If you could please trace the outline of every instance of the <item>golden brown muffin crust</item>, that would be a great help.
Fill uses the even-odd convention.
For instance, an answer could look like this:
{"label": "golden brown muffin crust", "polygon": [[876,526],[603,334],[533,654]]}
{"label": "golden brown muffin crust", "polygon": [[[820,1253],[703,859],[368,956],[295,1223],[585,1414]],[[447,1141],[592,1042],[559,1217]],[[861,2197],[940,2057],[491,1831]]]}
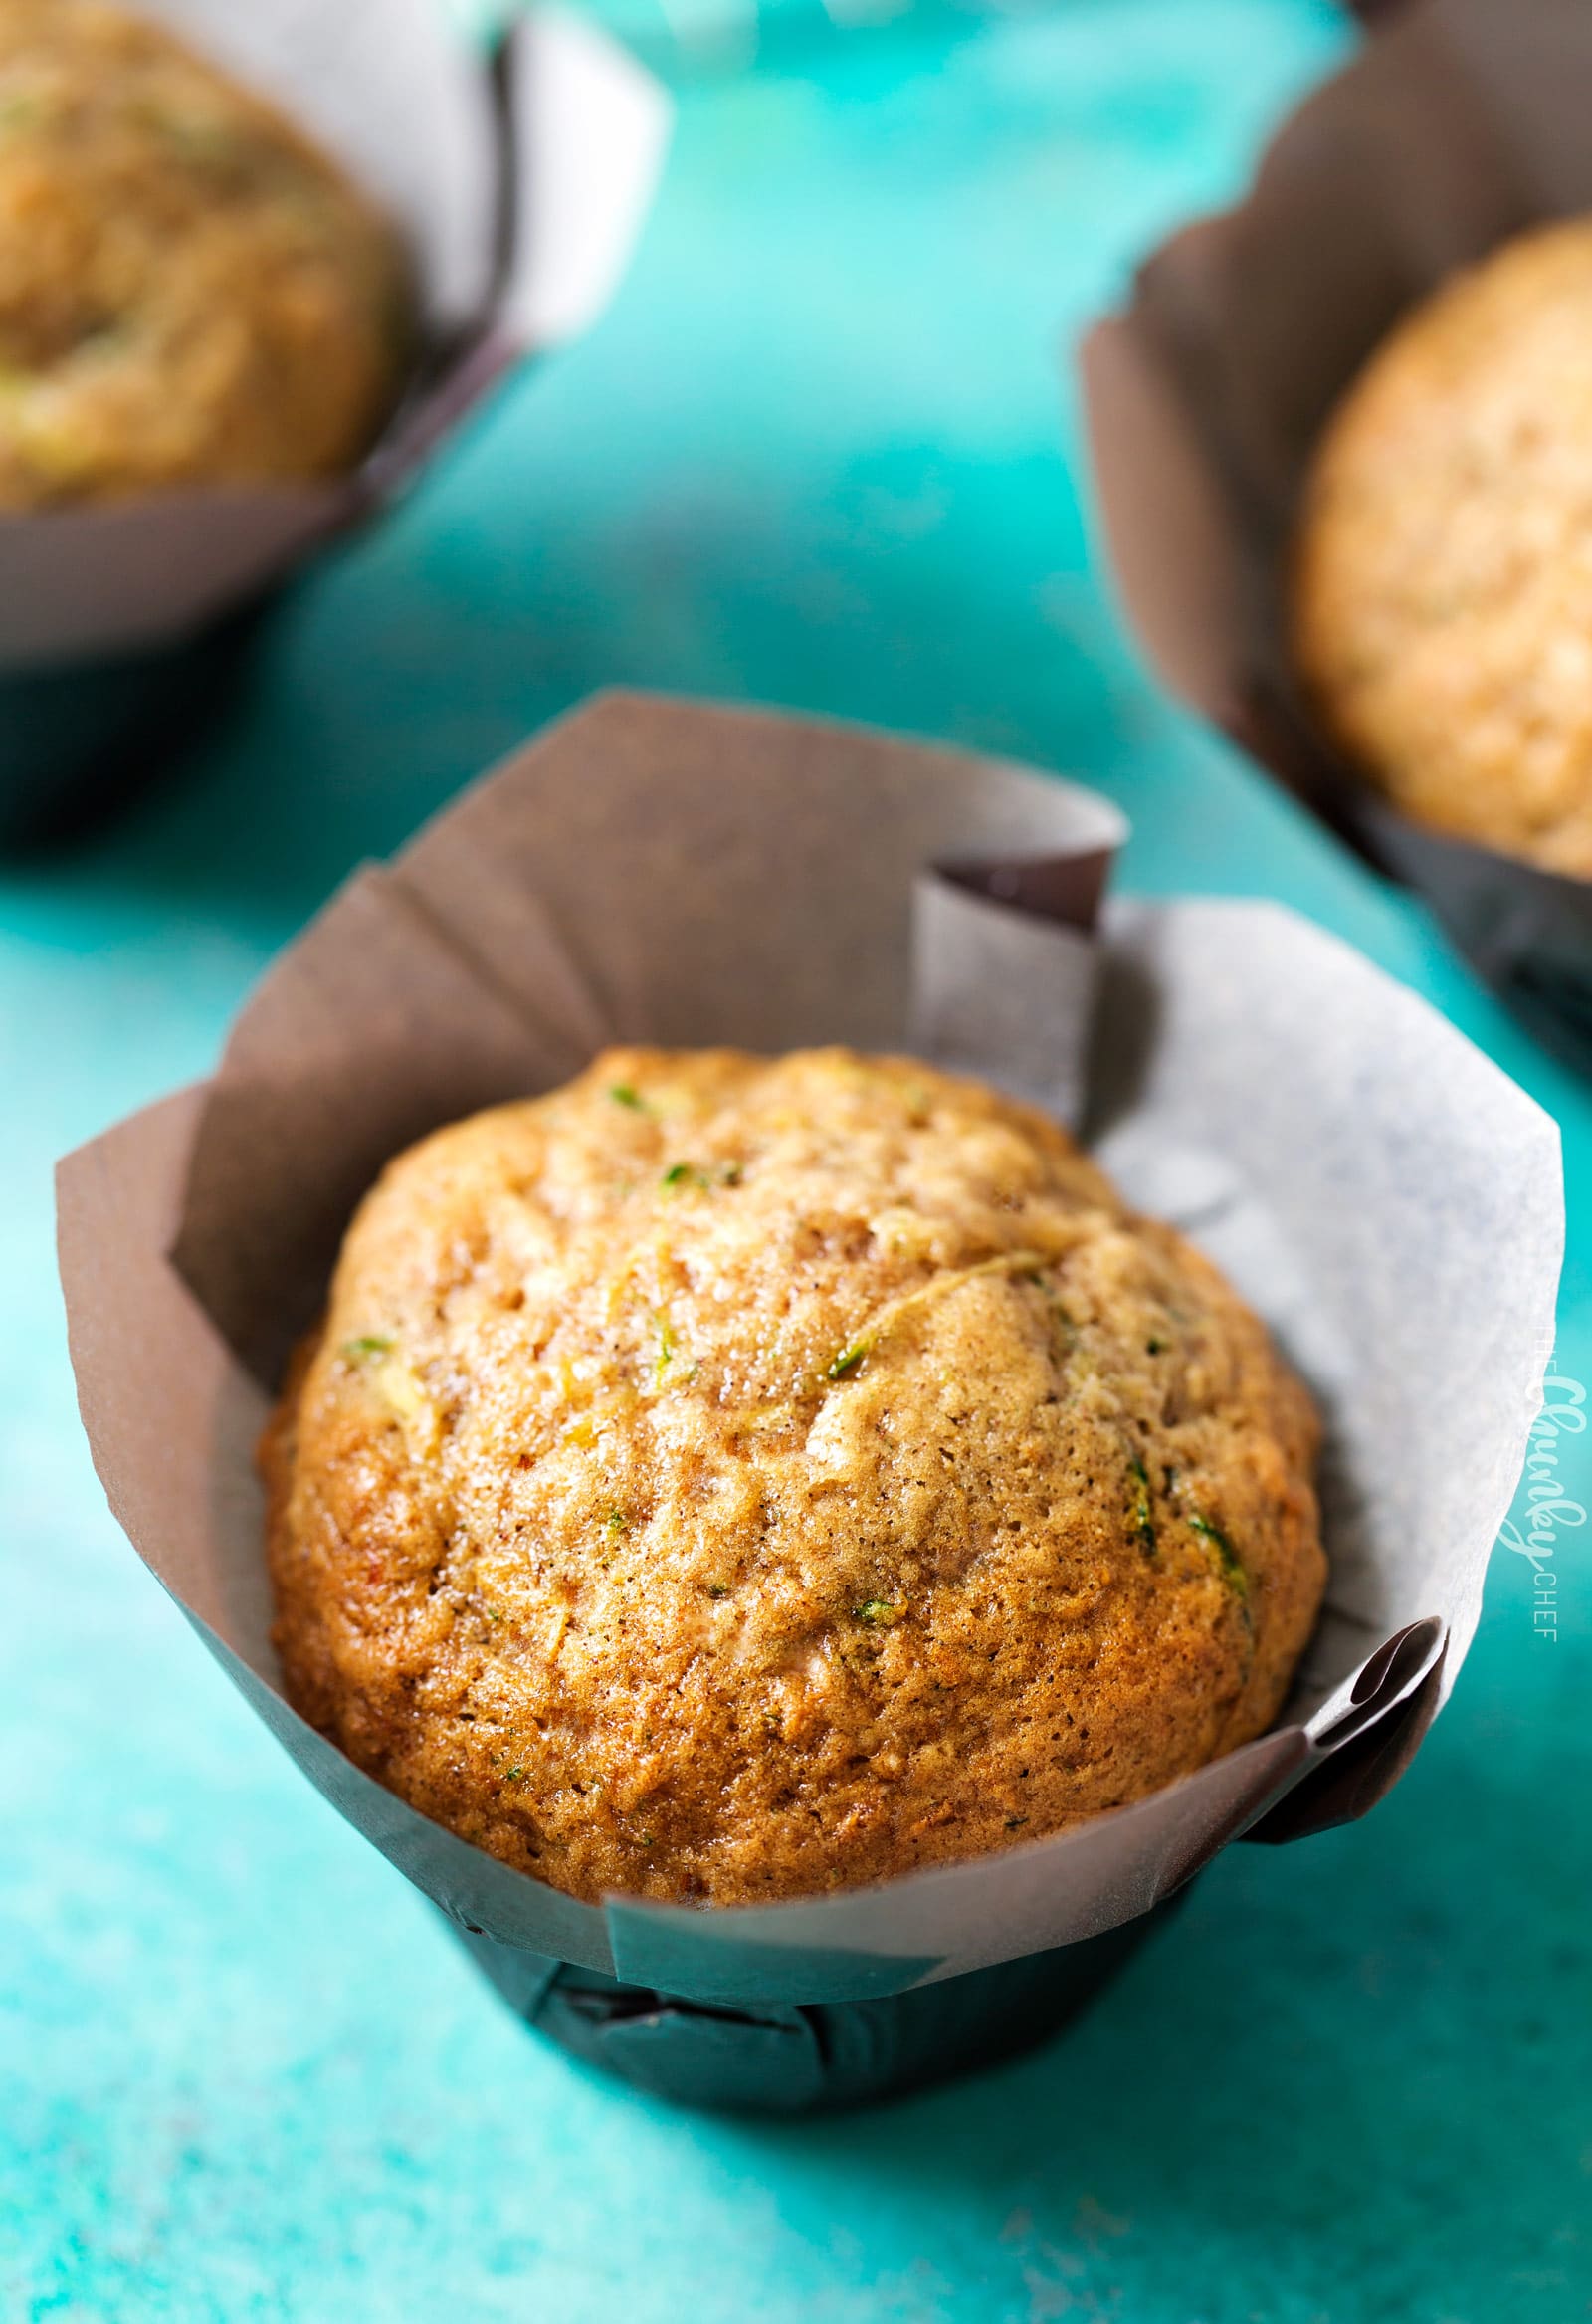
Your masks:
{"label": "golden brown muffin crust", "polygon": [[324,1325],[300,1355],[263,1448],[280,1646],[292,1701],[360,1764],[436,1820],[572,1894],[761,1901],[884,1876],[1054,1830],[1149,1792],[1262,1731],[1276,1714],[1317,1609],[1324,1574],[1310,1474],[1317,1430],[1308,1398],[1216,1270],[1170,1229],[1129,1215],[1099,1171],[1041,1114],[912,1061],[824,1049],[787,1056],[610,1050],[566,1089],[448,1128],[392,1162],[349,1228]]}
{"label": "golden brown muffin crust", "polygon": [[1563,872],[1592,877],[1592,220],[1543,226],[1512,241],[1416,308],[1373,355],[1333,417],[1316,452],[1297,536],[1294,599],[1295,661],[1325,725],[1364,769],[1410,816]]}
{"label": "golden brown muffin crust", "polygon": [[406,349],[411,287],[396,233],[337,167],[270,106],[235,85],[157,26],[95,0],[0,0],[0,510],[142,493],[192,483],[308,477],[349,466],[367,446],[393,402]]}

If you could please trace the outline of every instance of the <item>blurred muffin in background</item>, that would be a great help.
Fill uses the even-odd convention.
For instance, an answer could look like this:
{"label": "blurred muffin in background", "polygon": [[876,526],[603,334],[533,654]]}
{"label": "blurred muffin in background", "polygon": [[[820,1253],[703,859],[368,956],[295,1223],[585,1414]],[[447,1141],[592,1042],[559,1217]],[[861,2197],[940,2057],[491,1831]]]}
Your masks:
{"label": "blurred muffin in background", "polygon": [[1563,873],[1592,877],[1592,220],[1574,218],[1519,235],[1415,308],[1375,352],[1329,422],[1316,452],[1297,534],[1294,594],[1294,655],[1314,706],[1335,739],[1397,805],[1414,818]]}
{"label": "blurred muffin in background", "polygon": [[396,229],[332,162],[268,104],[236,85],[161,28],[95,0],[0,0],[0,509],[15,511],[130,496],[190,485],[312,477],[350,466],[369,445],[395,400],[409,349],[413,299],[406,255]]}

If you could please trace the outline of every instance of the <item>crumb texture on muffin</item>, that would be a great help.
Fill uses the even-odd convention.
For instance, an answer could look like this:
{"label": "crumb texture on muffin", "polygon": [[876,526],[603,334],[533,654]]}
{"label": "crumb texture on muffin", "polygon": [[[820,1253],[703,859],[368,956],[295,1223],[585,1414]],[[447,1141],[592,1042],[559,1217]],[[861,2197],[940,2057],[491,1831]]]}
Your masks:
{"label": "crumb texture on muffin", "polygon": [[1456,278],[1413,311],[1376,352],[1330,421],[1313,462],[1296,542],[1294,605],[1295,663],[1328,730],[1390,798],[1412,817],[1566,873],[1592,876],[1592,220],[1575,219],[1530,231]]}
{"label": "crumb texture on muffin", "polygon": [[363,1767],[436,1820],[566,1891],[738,1902],[817,1892],[1047,1833],[1144,1795],[1261,1732],[1278,1713],[1325,1579],[1311,1475],[1317,1428],[1308,1397],[1221,1275],[1173,1230],[1133,1215],[1061,1130],[1037,1112],[910,1060],[820,1049],[786,1056],[613,1049],[565,1089],[447,1128],[390,1163],[348,1230],[324,1324],[300,1352],[263,1446],[279,1644],[292,1701]]}
{"label": "crumb texture on muffin", "polygon": [[391,406],[404,360],[411,299],[406,258],[394,229],[342,172],[266,103],[231,82],[158,26],[96,0],[0,0],[0,509],[19,510],[133,495],[195,483],[301,478],[338,470],[358,459]]}

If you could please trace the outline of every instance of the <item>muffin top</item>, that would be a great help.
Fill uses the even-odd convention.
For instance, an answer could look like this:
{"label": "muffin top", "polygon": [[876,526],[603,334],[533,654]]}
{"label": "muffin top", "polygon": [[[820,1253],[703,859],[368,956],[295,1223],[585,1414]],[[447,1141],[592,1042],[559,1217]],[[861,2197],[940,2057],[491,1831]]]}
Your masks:
{"label": "muffin top", "polygon": [[1562,872],[1592,876],[1592,219],[1549,224],[1513,240],[1417,307],[1377,350],[1331,420],[1316,454],[1296,540],[1294,658],[1327,728],[1392,799],[1413,817]]}
{"label": "muffin top", "polygon": [[187,484],[310,477],[347,466],[365,450],[393,402],[406,352],[409,280],[396,232],[344,175],[267,104],[233,84],[159,28],[93,0],[0,0],[0,509],[17,510],[145,493]]}
{"label": "muffin top", "polygon": [[291,1700],[358,1763],[433,1818],[571,1894],[745,1902],[822,1891],[1048,1833],[1142,1796],[1262,1731],[1277,1713],[1322,1592],[1309,1399],[1217,1270],[1170,1228],[1130,1214],[1101,1174],[1044,1115],[914,1061],[826,1049],[785,1056],[620,1049],[552,1095],[489,1112],[431,1137],[391,1163],[349,1227],[323,1324],[299,1353],[263,1446],[280,1650]]}

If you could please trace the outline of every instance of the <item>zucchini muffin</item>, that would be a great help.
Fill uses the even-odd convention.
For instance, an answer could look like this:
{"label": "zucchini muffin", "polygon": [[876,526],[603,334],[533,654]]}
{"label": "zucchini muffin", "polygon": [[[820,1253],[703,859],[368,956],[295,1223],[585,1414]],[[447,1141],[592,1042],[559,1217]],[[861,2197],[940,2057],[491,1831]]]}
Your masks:
{"label": "zucchini muffin", "polygon": [[1325,1579],[1311,1475],[1317,1428],[1308,1397],[1221,1275],[1171,1229],[1129,1213],[1101,1173],[1042,1114],[906,1058],[611,1050],[569,1087],[445,1129],[391,1163],[349,1227],[323,1325],[300,1351],[262,1448],[279,1644],[291,1701],[361,1766],[435,1820],[571,1894],[748,1902],[819,1892],[1050,1833],[1149,1793],[1263,1731],[1279,1711]]}
{"label": "zucchini muffin", "polygon": [[306,478],[347,467],[366,449],[393,403],[405,361],[411,301],[407,264],[397,233],[341,171],[267,104],[233,84],[162,30],[95,0],[0,0],[0,509],[13,511],[147,493],[183,485]]}
{"label": "zucchini muffin", "polygon": [[1330,422],[1312,465],[1297,540],[1294,606],[1295,660],[1324,725],[1387,796],[1412,817],[1563,873],[1592,877],[1592,219],[1542,226],[1508,243],[1414,310],[1373,356]]}

